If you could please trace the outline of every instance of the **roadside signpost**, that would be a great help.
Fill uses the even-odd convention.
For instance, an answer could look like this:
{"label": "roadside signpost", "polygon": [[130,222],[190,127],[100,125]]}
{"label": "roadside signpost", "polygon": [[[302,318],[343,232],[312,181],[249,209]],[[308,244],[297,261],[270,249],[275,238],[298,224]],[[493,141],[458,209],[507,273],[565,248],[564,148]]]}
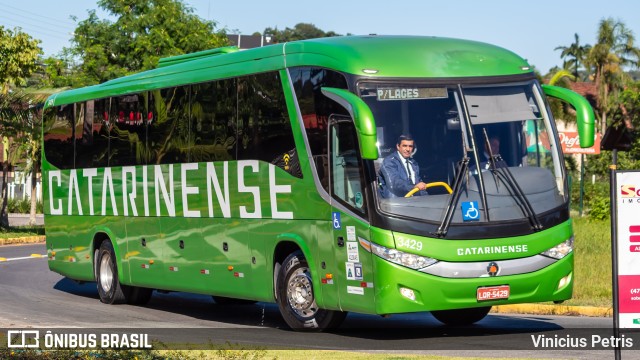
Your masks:
{"label": "roadside signpost", "polygon": [[[613,323],[614,337],[620,340],[620,329],[640,329],[640,252],[633,251],[639,249],[634,245],[640,245],[640,219],[637,214],[640,210],[640,170],[617,170],[617,151],[629,151],[632,141],[631,136],[625,127],[618,127],[610,126],[602,139],[601,150],[612,150],[612,163],[610,167],[610,195],[611,229],[613,315]],[[614,352],[616,360],[621,360],[621,347],[616,346]]]}
{"label": "roadside signpost", "polygon": [[618,323],[620,328],[624,329],[631,328],[640,329],[640,216],[640,170],[632,171],[616,171],[616,195],[617,220],[615,225],[617,229],[617,260],[618,298]]}

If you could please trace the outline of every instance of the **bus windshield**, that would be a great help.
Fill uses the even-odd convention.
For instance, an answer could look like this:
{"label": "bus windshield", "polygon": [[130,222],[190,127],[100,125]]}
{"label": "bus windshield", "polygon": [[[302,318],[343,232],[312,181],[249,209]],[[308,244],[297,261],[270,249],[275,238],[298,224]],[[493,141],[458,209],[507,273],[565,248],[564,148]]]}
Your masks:
{"label": "bus windshield", "polygon": [[[378,207],[382,213],[440,223],[447,208],[454,205],[452,223],[471,221],[502,221],[530,218],[562,206],[567,202],[562,160],[554,136],[553,122],[535,81],[487,85],[425,84],[411,82],[359,83],[359,94],[372,110],[376,122],[379,157],[375,164]],[[398,144],[409,136],[414,145],[408,163]],[[406,191],[421,181],[434,186],[405,198]],[[449,192],[459,175],[462,186],[453,195]],[[465,158],[468,165],[462,174],[460,165]],[[458,196],[458,201],[450,202],[452,196]]]}

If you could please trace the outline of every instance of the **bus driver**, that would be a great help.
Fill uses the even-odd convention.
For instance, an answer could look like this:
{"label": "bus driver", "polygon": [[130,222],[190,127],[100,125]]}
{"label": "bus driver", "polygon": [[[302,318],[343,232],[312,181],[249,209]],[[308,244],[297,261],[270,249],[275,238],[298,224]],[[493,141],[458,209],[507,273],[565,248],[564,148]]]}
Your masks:
{"label": "bus driver", "polygon": [[379,181],[381,196],[385,198],[398,197],[403,197],[409,192],[415,188],[420,190],[414,195],[427,195],[426,191],[426,184],[420,180],[419,164],[412,157],[414,149],[414,140],[409,134],[404,134],[399,136],[396,144],[397,152],[393,152],[384,159],[379,174]]}

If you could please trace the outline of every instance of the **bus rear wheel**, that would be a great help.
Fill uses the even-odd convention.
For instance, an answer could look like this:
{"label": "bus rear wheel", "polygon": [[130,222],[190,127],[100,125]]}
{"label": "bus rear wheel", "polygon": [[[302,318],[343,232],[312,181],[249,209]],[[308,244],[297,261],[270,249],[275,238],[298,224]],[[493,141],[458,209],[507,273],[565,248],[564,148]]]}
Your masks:
{"label": "bus rear wheel", "polygon": [[97,287],[100,299],[103,303],[110,304],[118,304],[126,302],[125,289],[120,283],[118,277],[116,258],[113,246],[110,240],[106,240],[101,243],[96,262],[96,275]]}
{"label": "bus rear wheel", "polygon": [[466,325],[470,325],[484,319],[491,309],[491,305],[487,307],[483,307],[462,309],[447,310],[431,311],[431,314],[439,321],[447,325],[461,326]]}
{"label": "bus rear wheel", "polygon": [[312,279],[309,269],[308,264],[301,251],[296,251],[288,256],[279,271],[277,285],[277,302],[281,313],[286,323],[294,330],[315,331],[321,331],[335,328],[340,325],[346,316],[346,312],[336,311],[321,309],[317,306],[314,295]]}

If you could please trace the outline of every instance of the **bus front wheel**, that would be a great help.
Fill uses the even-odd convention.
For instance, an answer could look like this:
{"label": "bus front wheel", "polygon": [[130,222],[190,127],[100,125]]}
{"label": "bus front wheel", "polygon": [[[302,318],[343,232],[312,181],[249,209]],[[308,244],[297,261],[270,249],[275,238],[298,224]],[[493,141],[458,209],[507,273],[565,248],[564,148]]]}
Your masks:
{"label": "bus front wheel", "polygon": [[346,312],[335,311],[320,309],[316,303],[314,295],[312,279],[308,264],[301,251],[296,251],[288,256],[285,260],[279,271],[277,285],[277,301],[281,314],[288,325],[295,330],[316,331],[320,331],[334,328],[340,325],[346,316]]}
{"label": "bus front wheel", "polygon": [[464,325],[470,325],[484,319],[491,309],[491,305],[487,307],[484,307],[461,309],[431,311],[431,314],[439,321],[447,325],[461,326]]}
{"label": "bus front wheel", "polygon": [[106,240],[101,243],[100,249],[96,252],[94,269],[98,292],[101,302],[108,304],[117,304],[126,303],[132,305],[143,305],[149,302],[152,296],[153,289],[147,288],[123,285],[119,282],[115,252],[112,244],[110,240]]}

